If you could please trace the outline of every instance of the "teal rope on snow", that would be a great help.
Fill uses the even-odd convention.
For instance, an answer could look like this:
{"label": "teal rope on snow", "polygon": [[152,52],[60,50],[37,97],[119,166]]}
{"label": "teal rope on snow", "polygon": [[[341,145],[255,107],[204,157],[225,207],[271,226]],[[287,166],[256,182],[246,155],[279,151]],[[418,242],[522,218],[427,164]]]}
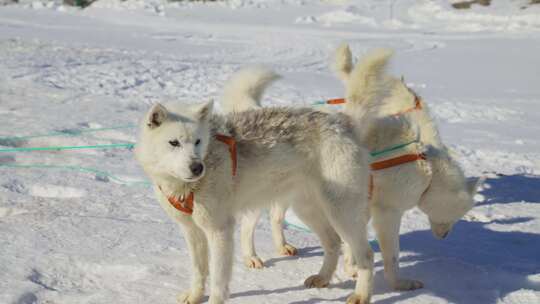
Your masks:
{"label": "teal rope on snow", "polygon": [[137,186],[142,185],[149,186],[152,184],[148,181],[127,181],[120,178],[108,172],[89,167],[62,165],[33,164],[1,164],[0,162],[0,167],[10,168],[31,169],[54,169],[76,171],[86,173],[97,174],[95,176],[106,177],[113,181],[123,184],[131,186]]}
{"label": "teal rope on snow", "polygon": [[93,149],[104,149],[121,148],[125,148],[132,149],[136,144],[106,144],[104,145],[100,145],[78,146],[61,146],[39,147],[30,147],[10,148],[0,149],[0,152],[22,152],[43,151],[51,151],[70,150]]}
{"label": "teal rope on snow", "polygon": [[56,131],[48,133],[23,136],[0,137],[0,142],[13,141],[22,141],[27,139],[48,137],[63,136],[79,136],[85,133],[92,133],[111,130],[121,129],[134,128],[136,125],[130,124],[128,125],[124,125],[108,127],[88,129],[67,129],[63,131]]}

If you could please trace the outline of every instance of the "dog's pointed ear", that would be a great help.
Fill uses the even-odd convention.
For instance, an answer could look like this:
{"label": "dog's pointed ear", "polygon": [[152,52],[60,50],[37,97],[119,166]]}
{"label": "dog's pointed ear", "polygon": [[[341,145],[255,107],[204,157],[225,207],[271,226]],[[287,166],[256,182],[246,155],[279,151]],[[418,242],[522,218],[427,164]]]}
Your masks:
{"label": "dog's pointed ear", "polygon": [[353,63],[352,54],[349,45],[346,43],[342,43],[335,52],[333,60],[333,68],[336,72],[340,79],[345,83],[349,78],[350,74],[353,69]]}
{"label": "dog's pointed ear", "polygon": [[206,102],[197,110],[197,117],[200,121],[204,121],[209,119],[211,116],[213,111],[214,101],[212,100],[210,100]]}
{"label": "dog's pointed ear", "polygon": [[476,193],[478,190],[484,183],[486,179],[486,177],[485,176],[481,176],[481,177],[468,180],[467,183],[468,192],[472,195],[476,194]]}
{"label": "dog's pointed ear", "polygon": [[167,109],[162,105],[158,103],[156,103],[150,110],[148,113],[147,118],[147,126],[151,129],[157,128],[158,127],[164,122],[167,117]]}

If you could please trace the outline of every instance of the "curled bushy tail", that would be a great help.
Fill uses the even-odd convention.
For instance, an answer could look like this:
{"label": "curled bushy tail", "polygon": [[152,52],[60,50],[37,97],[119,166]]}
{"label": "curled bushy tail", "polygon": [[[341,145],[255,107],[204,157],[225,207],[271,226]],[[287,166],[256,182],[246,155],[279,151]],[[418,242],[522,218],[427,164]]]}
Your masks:
{"label": "curled bushy tail", "polygon": [[[382,106],[385,93],[388,89],[388,77],[384,73],[388,62],[393,52],[387,49],[376,49],[371,51],[366,55],[354,66],[353,65],[351,52],[347,44],[343,44],[337,50],[334,57],[333,67],[340,79],[344,82],[346,93],[346,101],[343,112],[352,117],[355,122],[356,133],[362,141],[370,143],[370,131],[376,123],[376,117],[375,113]],[[395,128],[399,128],[399,123],[397,123]]]}
{"label": "curled bushy tail", "polygon": [[338,76],[345,84],[347,104],[346,102],[345,112],[354,116],[358,110],[363,109],[359,112],[364,112],[380,103],[380,98],[386,86],[386,79],[384,71],[393,52],[388,49],[376,49],[371,51],[366,55],[354,66],[353,65],[351,52],[347,44],[342,44],[336,51],[332,65]]}
{"label": "curled bushy tail", "polygon": [[[345,111],[352,115],[361,108],[364,113],[372,108],[380,105],[386,86],[386,77],[384,72],[389,60],[393,53],[390,49],[375,49],[362,58],[350,72],[345,80],[346,92],[346,97],[347,101]],[[346,65],[342,71],[345,71]]]}
{"label": "curled bushy tail", "polygon": [[271,83],[280,78],[280,76],[267,68],[259,67],[249,67],[236,72],[228,81],[225,86],[223,93],[222,104],[223,111],[226,113],[235,112],[239,112],[254,108],[260,107],[260,100],[265,90]]}

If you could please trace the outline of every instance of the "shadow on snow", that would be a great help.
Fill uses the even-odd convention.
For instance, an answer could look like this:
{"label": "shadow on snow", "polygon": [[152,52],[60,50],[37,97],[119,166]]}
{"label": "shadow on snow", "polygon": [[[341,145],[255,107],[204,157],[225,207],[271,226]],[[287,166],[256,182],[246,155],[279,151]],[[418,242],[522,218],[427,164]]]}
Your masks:
{"label": "shadow on snow", "polygon": [[[486,227],[492,223],[505,225],[528,222],[535,219],[531,217],[517,217],[512,219],[496,220],[488,223],[459,221],[448,238],[442,241],[434,239],[430,230],[403,233],[400,238],[402,255],[401,262],[401,277],[419,279],[425,283],[425,287],[419,290],[406,292],[392,292],[384,281],[382,270],[375,273],[375,294],[394,293],[389,297],[375,302],[381,304],[388,304],[426,294],[444,299],[453,303],[495,303],[510,293],[523,289],[540,290],[540,284],[529,280],[527,276],[540,273],[540,234],[515,231],[495,231]],[[524,201],[530,203],[540,202],[540,178],[535,176],[517,175],[507,176],[501,175],[496,178],[486,180],[487,186],[482,192],[486,199],[481,205],[500,204]],[[263,295],[301,290],[304,286],[295,286],[281,289],[248,291],[233,294],[232,297]],[[339,301],[344,302],[346,297],[338,298],[311,298],[306,300],[292,302],[289,304],[310,304]],[[299,251],[299,255],[303,257],[321,256],[322,252],[316,247],[309,247]],[[333,284],[329,287],[353,290],[354,282],[349,280],[338,284]],[[294,258],[293,256],[268,260],[268,266],[274,265],[280,261]],[[377,261],[376,266],[382,266],[382,261]],[[373,246],[378,251],[379,247]]]}

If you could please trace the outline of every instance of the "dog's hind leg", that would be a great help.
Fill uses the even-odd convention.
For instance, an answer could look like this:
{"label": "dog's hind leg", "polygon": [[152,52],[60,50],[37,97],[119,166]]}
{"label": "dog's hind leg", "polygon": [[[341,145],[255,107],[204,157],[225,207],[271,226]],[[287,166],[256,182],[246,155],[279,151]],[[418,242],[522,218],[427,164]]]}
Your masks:
{"label": "dog's hind leg", "polygon": [[295,204],[293,208],[295,212],[298,216],[320,239],[324,252],[323,264],[318,274],[308,277],[305,281],[305,286],[309,288],[320,288],[328,286],[329,283],[335,271],[339,259],[341,240],[324,215],[321,210],[315,207],[311,204]]}
{"label": "dog's hind leg", "polygon": [[272,235],[274,243],[276,249],[280,255],[289,256],[293,256],[297,254],[297,249],[293,246],[287,243],[285,239],[283,228],[283,224],[285,215],[288,208],[282,204],[274,203],[270,209],[270,216],[272,231]]}
{"label": "dog's hind leg", "polygon": [[327,138],[325,141],[321,142],[321,174],[320,193],[323,204],[319,205],[327,217],[329,222],[342,239],[350,246],[353,258],[357,266],[357,280],[354,293],[348,298],[347,303],[354,304],[369,304],[371,299],[373,282],[373,253],[367,237],[367,225],[370,217],[368,196],[369,182],[368,158],[362,157],[368,153],[344,141]]}
{"label": "dog's hind leg", "polygon": [[355,267],[357,280],[356,284],[355,291],[347,300],[347,304],[366,304],[370,303],[372,293],[373,277],[373,252],[370,246],[367,236],[367,225],[368,217],[361,212],[369,212],[360,208],[355,208],[355,204],[359,205],[358,201],[353,204],[344,204],[339,207],[350,206],[347,208],[336,208],[333,210],[327,210],[327,214],[331,223],[343,240],[350,246],[352,257],[356,263]]}
{"label": "dog's hind leg", "polygon": [[384,276],[390,286],[396,290],[412,290],[424,287],[421,281],[412,280],[399,278],[399,232],[402,214],[401,211],[388,208],[380,208],[378,203],[374,203],[374,207],[372,208],[373,226],[376,232],[384,263]]}
{"label": "dog's hind leg", "polygon": [[241,222],[241,244],[242,252],[244,260],[244,264],[249,268],[262,269],[264,265],[261,259],[257,256],[255,248],[254,239],[254,234],[256,226],[261,214],[260,208],[255,210],[250,210],[246,212],[242,215]]}
{"label": "dog's hind leg", "polygon": [[181,222],[181,226],[184,232],[184,236],[187,242],[193,267],[193,272],[190,290],[182,293],[177,296],[177,304],[197,304],[201,302],[204,295],[205,284],[208,273],[208,249],[206,236],[200,228],[196,226],[192,219],[187,217]]}

